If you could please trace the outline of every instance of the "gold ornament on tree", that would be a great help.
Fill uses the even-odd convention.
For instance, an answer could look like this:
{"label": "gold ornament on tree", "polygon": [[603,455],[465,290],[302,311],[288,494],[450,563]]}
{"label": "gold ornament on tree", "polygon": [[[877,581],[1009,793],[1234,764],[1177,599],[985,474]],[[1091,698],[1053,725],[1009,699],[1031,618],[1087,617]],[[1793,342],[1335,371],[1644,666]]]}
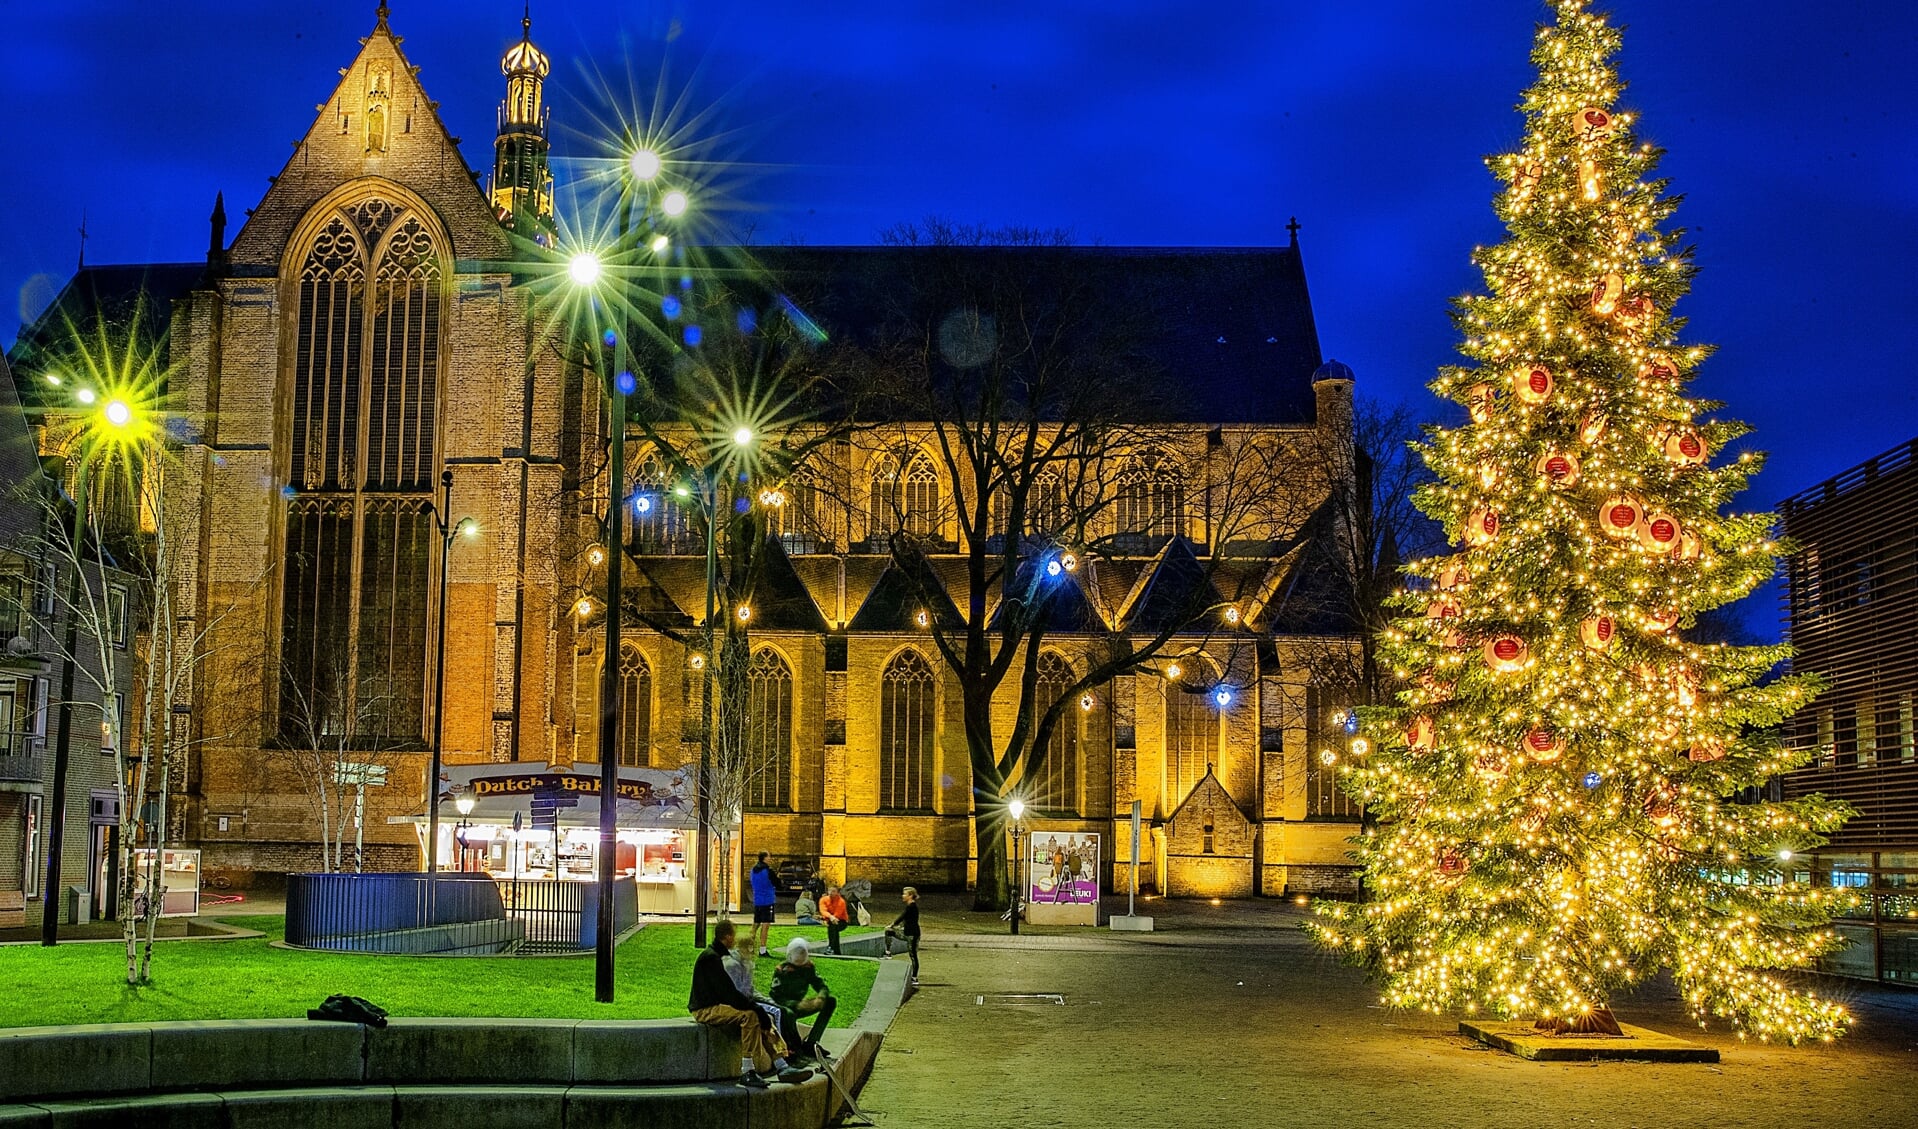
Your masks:
{"label": "gold ornament on tree", "polygon": [[1569,488],[1578,482],[1580,474],[1579,462],[1575,456],[1563,452],[1548,450],[1540,456],[1535,468],[1547,484],[1555,488]]}
{"label": "gold ornament on tree", "polygon": [[1595,285],[1591,298],[1591,311],[1601,317],[1609,317],[1616,311],[1623,292],[1623,278],[1616,272],[1607,272]]}
{"label": "gold ornament on tree", "polygon": [[1551,370],[1543,364],[1518,365],[1511,374],[1511,383],[1515,397],[1522,403],[1531,406],[1543,405],[1550,398],[1555,382]]}
{"label": "gold ornament on tree", "polygon": [[1588,145],[1608,139],[1612,135],[1614,128],[1614,117],[1607,111],[1597,106],[1587,106],[1582,108],[1574,115],[1572,123],[1574,135],[1577,142]]}
{"label": "gold ornament on tree", "polygon": [[1581,621],[1579,630],[1581,642],[1589,650],[1596,652],[1604,652],[1610,648],[1616,635],[1616,622],[1613,616],[1605,614],[1596,614]]}
{"label": "gold ornament on tree", "polygon": [[1655,512],[1646,516],[1638,527],[1638,539],[1647,550],[1658,553],[1672,552],[1678,545],[1682,528],[1677,519],[1666,513]]}
{"label": "gold ornament on tree", "polygon": [[1513,634],[1499,634],[1488,639],[1483,646],[1484,659],[1489,668],[1498,673],[1512,673],[1524,668],[1530,650],[1524,640]]}
{"label": "gold ornament on tree", "polygon": [[1601,506],[1599,512],[1599,524],[1602,532],[1613,539],[1624,540],[1636,538],[1638,526],[1644,515],[1643,501],[1631,494],[1618,494],[1607,499]]}
{"label": "gold ornament on tree", "polygon": [[1489,545],[1497,536],[1500,526],[1500,518],[1497,512],[1485,507],[1480,507],[1472,511],[1468,518],[1464,534],[1464,540],[1467,545],[1478,547]]}

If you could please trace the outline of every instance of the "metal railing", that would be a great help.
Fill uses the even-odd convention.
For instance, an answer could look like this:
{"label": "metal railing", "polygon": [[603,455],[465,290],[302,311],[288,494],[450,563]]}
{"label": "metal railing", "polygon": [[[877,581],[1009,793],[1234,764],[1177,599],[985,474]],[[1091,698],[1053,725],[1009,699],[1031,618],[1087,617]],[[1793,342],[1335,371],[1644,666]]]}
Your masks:
{"label": "metal railing", "polygon": [[517,929],[509,927],[498,886],[485,874],[288,874],[285,942],[295,947],[390,952],[497,951],[517,947]]}
{"label": "metal railing", "polygon": [[22,732],[0,732],[0,781],[12,783],[42,781],[46,774],[46,760],[40,749],[40,739],[33,734]]}
{"label": "metal railing", "polygon": [[[523,952],[568,952],[593,950],[597,941],[598,888],[596,883],[548,879],[498,879],[498,887],[508,918],[524,927]],[[637,885],[631,878],[616,879],[614,886],[615,932],[623,932],[637,921]]]}

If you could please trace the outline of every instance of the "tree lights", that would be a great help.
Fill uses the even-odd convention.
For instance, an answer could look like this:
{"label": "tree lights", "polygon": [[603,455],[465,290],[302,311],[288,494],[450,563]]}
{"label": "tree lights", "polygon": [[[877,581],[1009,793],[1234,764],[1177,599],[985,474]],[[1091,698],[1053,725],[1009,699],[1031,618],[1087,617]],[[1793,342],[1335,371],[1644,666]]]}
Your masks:
{"label": "tree lights", "polygon": [[1608,994],[1666,969],[1695,1016],[1720,1015],[1762,1039],[1834,1038],[1850,1024],[1846,1009],[1771,971],[1806,968],[1844,943],[1824,926],[1849,895],[1798,883],[1787,864],[1841,823],[1847,809],[1818,797],[1786,803],[1734,803],[1729,797],[1799,763],[1766,730],[1803,705],[1815,688],[1803,675],[1757,684],[1787,650],[1692,643],[1679,628],[1688,616],[1741,597],[1771,576],[1780,549],[1768,539],[1769,516],[1721,513],[1759,465],[1754,458],[1709,465],[1743,426],[1697,418],[1709,406],[1687,396],[1683,381],[1710,350],[1679,344],[1669,310],[1688,290],[1693,266],[1665,222],[1676,207],[1654,175],[1659,151],[1634,139],[1635,114],[1616,109],[1618,32],[1578,0],[1555,0],[1556,23],[1538,31],[1522,147],[1487,162],[1506,187],[1494,203],[1510,238],[1474,254],[1490,292],[1457,303],[1466,364],[1442,370],[1433,391],[1464,406],[1468,423],[1434,432],[1421,452],[1441,480],[1419,493],[1420,508],[1446,525],[1458,553],[1408,568],[1427,582],[1397,596],[1405,616],[1386,632],[1382,652],[1404,684],[1399,706],[1368,712],[1369,752],[1340,766],[1342,784],[1379,819],[1377,832],[1355,840],[1371,902],[1317,904],[1316,936],[1375,975],[1388,1005],[1536,1018],[1544,1028],[1609,1031]]}

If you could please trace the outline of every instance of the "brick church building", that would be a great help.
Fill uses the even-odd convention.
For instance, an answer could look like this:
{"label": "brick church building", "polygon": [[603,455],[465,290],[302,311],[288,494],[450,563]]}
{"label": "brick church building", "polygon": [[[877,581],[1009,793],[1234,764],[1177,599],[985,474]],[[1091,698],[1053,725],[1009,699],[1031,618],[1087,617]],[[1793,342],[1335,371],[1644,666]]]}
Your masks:
{"label": "brick church building", "polygon": [[[598,379],[544,345],[537,300],[515,267],[550,226],[555,206],[542,86],[551,64],[526,35],[501,60],[507,84],[491,177],[470,170],[382,11],[287,164],[229,242],[217,208],[207,262],[82,270],[54,308],[80,318],[138,288],[169,313],[172,535],[195,564],[177,597],[211,633],[188,700],[195,738],[174,771],[175,838],[231,882],[316,866],[319,835],[311,793],[288,753],[348,729],[389,772],[364,800],[368,866],[417,870],[427,757],[439,700],[447,765],[587,766],[597,761],[602,646],[591,616],[596,566],[583,551],[606,493]],[[1287,246],[1222,249],[1068,248],[1114,304],[1157,293],[1151,362],[1179,394],[1155,421],[1161,449],[1112,451],[1116,495],[1071,575],[1073,618],[1055,625],[1038,657],[1040,687],[1070,685],[1096,648],[1178,623],[1164,655],[1085,694],[1024,783],[1036,829],[1103,834],[1102,885],[1123,889],[1131,803],[1143,805],[1142,885],[1173,895],[1245,895],[1346,887],[1358,811],[1334,786],[1334,715],[1344,704],[1324,660],[1352,649],[1336,604],[1344,506],[1361,496],[1352,445],[1352,372],[1321,355],[1295,232]],[[963,606],[965,538],[927,424],[900,420],[821,449],[805,478],[842,484],[776,533],[755,605],[749,681],[753,717],[769,759],[743,797],[744,849],[812,860],[831,878],[955,887],[975,880],[971,778],[955,676],[928,635],[928,583]],[[657,458],[636,434],[626,441],[629,482],[659,498],[627,533],[625,641],[619,657],[622,763],[672,770],[698,755],[698,656],[657,623],[696,624],[704,614],[705,552],[678,515]],[[823,331],[856,337],[863,312],[913,247],[757,248],[756,257]],[[1211,476],[1256,447],[1301,464],[1267,512],[1228,530]],[[473,518],[477,535],[442,541],[441,518]],[[446,621],[444,693],[434,688],[434,638]],[[892,549],[903,532],[926,551],[915,571]],[[798,504],[810,497],[797,477],[775,486]]]}

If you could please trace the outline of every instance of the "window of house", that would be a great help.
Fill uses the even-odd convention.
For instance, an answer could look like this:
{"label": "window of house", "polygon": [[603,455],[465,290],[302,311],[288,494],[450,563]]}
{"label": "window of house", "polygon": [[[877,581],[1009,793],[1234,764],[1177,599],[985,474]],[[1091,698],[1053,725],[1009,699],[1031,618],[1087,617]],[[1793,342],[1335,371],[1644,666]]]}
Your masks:
{"label": "window of house", "polygon": [[935,683],[932,665],[916,651],[908,650],[893,658],[882,675],[880,702],[880,808],[885,811],[932,812],[934,793]]}
{"label": "window of house", "polygon": [[[1061,715],[1045,747],[1036,751],[1036,758],[1029,771],[1030,783],[1026,800],[1036,811],[1063,815],[1078,813],[1078,762],[1080,711],[1074,704]],[[1077,678],[1070,665],[1059,653],[1048,651],[1040,656],[1036,688],[1036,707],[1042,713],[1068,691]]]}
{"label": "window of house", "polygon": [[22,884],[24,897],[37,897],[40,888],[42,861],[40,855],[42,838],[41,825],[43,806],[43,796],[30,794],[24,797],[24,839]]}
{"label": "window of house", "polygon": [[778,653],[768,648],[753,655],[748,677],[749,727],[744,803],[748,809],[771,811],[792,810],[792,734],[793,678],[789,666]]}
{"label": "window of house", "polygon": [[619,751],[620,765],[629,767],[646,767],[651,765],[651,724],[652,682],[650,667],[637,644],[626,643],[621,646],[618,672],[620,701],[620,730]]}
{"label": "window of house", "polygon": [[116,586],[109,589],[107,610],[108,624],[112,637],[112,642],[115,647],[124,649],[127,644],[128,632],[127,618],[128,612],[127,590],[123,587]]}
{"label": "window of house", "polygon": [[431,509],[439,465],[437,442],[444,253],[421,217],[382,199],[367,199],[328,217],[307,249],[296,283],[292,378],[281,652],[283,732],[298,732],[301,709],[319,712],[325,732],[346,725],[365,738],[419,740],[423,734],[434,531]]}

